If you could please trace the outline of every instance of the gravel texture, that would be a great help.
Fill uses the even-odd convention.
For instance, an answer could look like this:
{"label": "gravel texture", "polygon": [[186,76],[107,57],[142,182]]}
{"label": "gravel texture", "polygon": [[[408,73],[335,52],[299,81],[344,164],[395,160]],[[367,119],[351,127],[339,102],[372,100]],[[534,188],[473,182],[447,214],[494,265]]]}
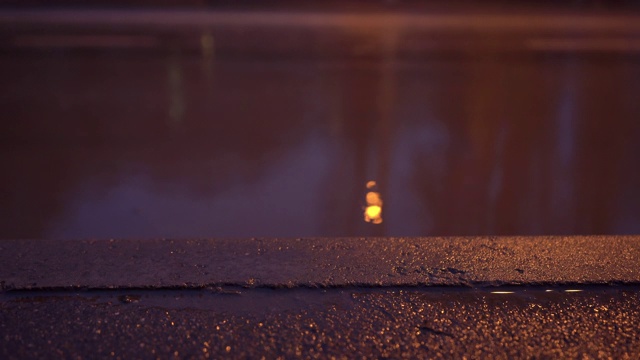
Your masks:
{"label": "gravel texture", "polygon": [[582,287],[580,292],[565,292],[573,289],[556,287],[548,293],[544,287],[500,288],[508,294],[496,294],[488,290],[391,288],[301,289],[227,289],[187,291],[119,291],[68,293],[62,292],[36,294],[32,292],[5,295],[0,303],[0,356],[4,359],[33,358],[281,358],[487,358],[503,359],[524,358],[599,358],[636,359],[640,354],[640,287],[615,286],[611,287]]}
{"label": "gravel texture", "polygon": [[359,285],[370,286],[415,286],[419,285],[480,286],[531,284],[583,284],[640,283],[640,236],[573,236],[565,237],[378,238],[241,239],[183,240],[29,240],[0,240],[0,286],[5,289],[78,288],[197,288],[232,284],[250,287],[338,287]]}

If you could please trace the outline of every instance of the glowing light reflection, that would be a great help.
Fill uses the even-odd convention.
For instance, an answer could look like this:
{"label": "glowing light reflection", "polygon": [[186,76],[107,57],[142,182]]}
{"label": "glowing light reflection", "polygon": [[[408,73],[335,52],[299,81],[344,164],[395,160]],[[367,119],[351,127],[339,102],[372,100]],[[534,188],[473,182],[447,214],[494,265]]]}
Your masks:
{"label": "glowing light reflection", "polygon": [[[374,224],[379,224],[383,221],[381,216],[382,212],[382,208],[383,202],[381,198],[380,193],[375,191],[368,191],[365,198],[367,205],[364,212],[364,219],[366,222],[370,222]],[[367,189],[373,189],[377,185],[375,181],[370,181],[366,183]]]}
{"label": "glowing light reflection", "polygon": [[490,293],[495,294],[512,294],[515,292],[511,291],[493,291]]}
{"label": "glowing light reflection", "polygon": [[378,206],[373,205],[375,206],[370,206],[366,208],[366,215],[370,218],[377,218],[380,216],[381,212],[381,208]]}

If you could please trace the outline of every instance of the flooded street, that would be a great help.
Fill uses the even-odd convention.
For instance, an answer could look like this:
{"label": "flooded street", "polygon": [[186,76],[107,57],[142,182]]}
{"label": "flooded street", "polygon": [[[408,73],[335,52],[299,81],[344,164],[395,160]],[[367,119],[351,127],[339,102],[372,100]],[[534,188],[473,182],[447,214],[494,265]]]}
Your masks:
{"label": "flooded street", "polygon": [[[372,31],[336,35],[332,29],[304,30],[299,42],[285,30],[268,32],[262,37],[277,36],[268,47],[259,35],[200,29],[182,33],[162,31],[96,31],[96,35],[61,30],[56,35],[30,29],[4,33],[0,47],[0,106],[2,113],[0,140],[0,238],[282,237],[597,234],[640,234],[640,50],[624,36],[615,41],[560,41],[538,36],[539,29],[496,38],[477,32],[406,32],[396,36]],[[369,181],[375,181],[376,203],[369,203]],[[371,215],[381,221],[364,221]]]}

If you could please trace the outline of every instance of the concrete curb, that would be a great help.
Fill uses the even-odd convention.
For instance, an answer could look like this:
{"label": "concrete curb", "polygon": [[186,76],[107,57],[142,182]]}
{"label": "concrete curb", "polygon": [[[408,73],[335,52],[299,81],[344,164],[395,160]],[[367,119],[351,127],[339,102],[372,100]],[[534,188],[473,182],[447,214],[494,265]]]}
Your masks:
{"label": "concrete curb", "polygon": [[179,288],[196,288],[226,286],[289,288],[299,287],[398,286],[482,286],[556,284],[640,284],[640,236],[571,236],[563,237],[350,238],[254,239],[164,240],[0,240],[0,284],[3,290],[66,289]]}

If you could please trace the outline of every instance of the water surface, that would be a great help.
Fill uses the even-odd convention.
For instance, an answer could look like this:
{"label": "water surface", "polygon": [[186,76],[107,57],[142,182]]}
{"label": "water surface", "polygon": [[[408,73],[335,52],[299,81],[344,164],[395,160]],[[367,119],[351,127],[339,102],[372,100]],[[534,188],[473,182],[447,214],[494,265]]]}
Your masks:
{"label": "water surface", "polygon": [[[640,57],[636,51],[434,51],[416,56],[402,56],[395,46],[374,56],[267,56],[258,52],[248,56],[212,51],[210,33],[196,34],[203,48],[188,52],[173,43],[148,52],[114,47],[80,48],[72,42],[50,47],[18,42],[0,52],[2,128],[0,138],[0,238],[276,237],[561,234],[628,234],[640,232]],[[365,222],[367,182],[374,180],[383,202],[380,224]],[[247,50],[256,44],[239,44]]]}

